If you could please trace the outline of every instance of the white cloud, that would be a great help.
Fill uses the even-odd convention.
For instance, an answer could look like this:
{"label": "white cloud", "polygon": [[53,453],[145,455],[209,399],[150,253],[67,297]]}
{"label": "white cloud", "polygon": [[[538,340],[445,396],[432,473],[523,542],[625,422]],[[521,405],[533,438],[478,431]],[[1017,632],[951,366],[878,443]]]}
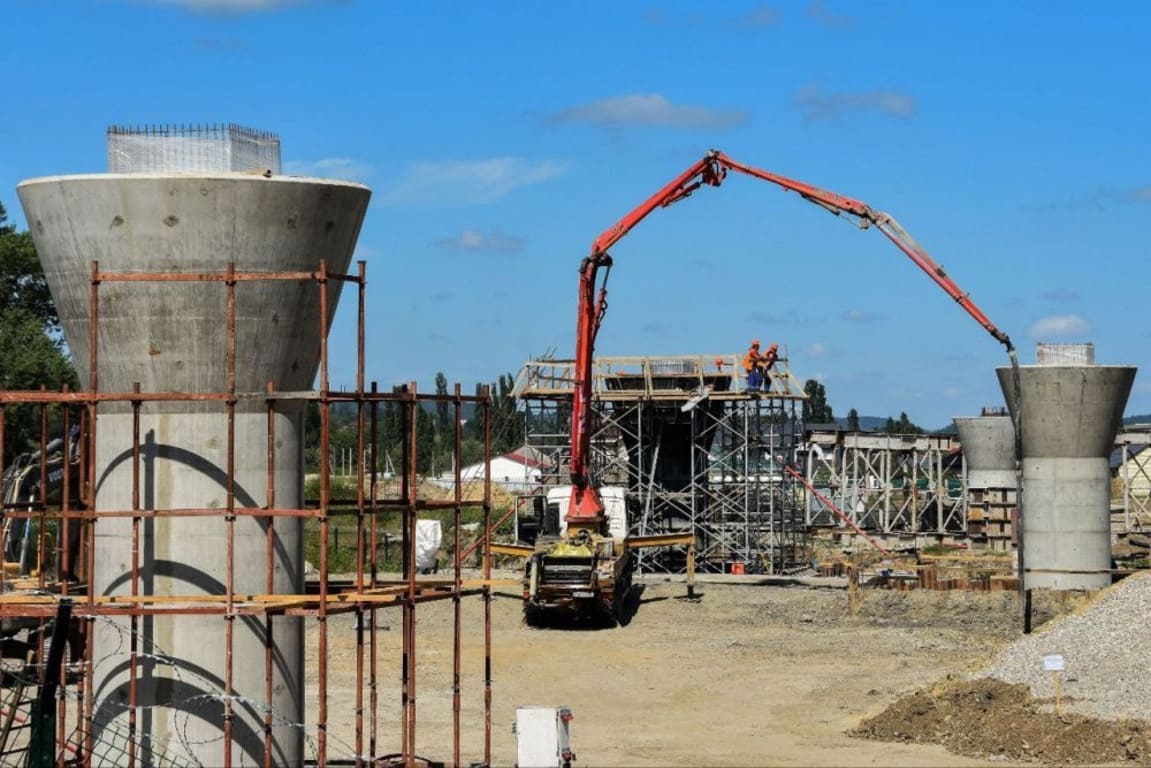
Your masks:
{"label": "white cloud", "polygon": [[361,160],[343,157],[333,157],[310,161],[291,161],[283,163],[283,170],[286,175],[363,181],[373,175],[374,169],[371,164]]}
{"label": "white cloud", "polygon": [[540,183],[560,176],[565,172],[562,164],[552,160],[532,161],[517,157],[497,157],[467,161],[455,160],[424,161],[412,164],[404,177],[377,196],[383,204],[395,207],[455,207],[481,205],[497,201],[518,189]]}
{"label": "white cloud", "polygon": [[885,319],[884,315],[857,308],[852,308],[843,313],[843,319],[850,322],[861,323],[870,323],[879,321]]}
{"label": "white cloud", "polygon": [[696,105],[674,103],[661,94],[631,94],[623,96],[608,98],[566,108],[550,116],[551,121],[559,123],[586,123],[610,127],[633,126],[659,126],[698,129],[721,129],[744,123],[749,119],[744,111],[717,109]]}
{"label": "white cloud", "polygon": [[862,92],[850,92],[824,93],[818,85],[809,85],[800,90],[793,99],[793,103],[803,111],[805,124],[823,120],[834,121],[851,112],[872,111],[903,119],[912,118],[917,112],[917,101],[914,96],[891,90],[878,90]]}
{"label": "white cloud", "polygon": [[1071,289],[1065,288],[1056,288],[1042,292],[1041,297],[1047,300],[1057,302],[1071,302],[1078,301],[1080,297],[1079,293]]}
{"label": "white cloud", "polygon": [[1139,204],[1151,202],[1151,185],[1136,187],[1118,187],[1102,185],[1086,196],[1055,202],[1024,206],[1024,210],[1043,213],[1067,210],[1090,209],[1102,211],[1117,205]]}
{"label": "white cloud", "polygon": [[769,5],[763,4],[757,6],[747,13],[734,19],[735,24],[743,26],[759,28],[773,26],[782,22],[783,14],[779,9]]}
{"label": "white cloud", "polygon": [[312,0],[136,0],[155,5],[176,6],[199,13],[240,14],[273,11],[278,9],[311,1]]}
{"label": "white cloud", "polygon": [[1030,336],[1037,341],[1044,341],[1073,338],[1082,339],[1091,333],[1091,325],[1083,318],[1074,314],[1054,315],[1041,318],[1030,326]]}
{"label": "white cloud", "polygon": [[827,355],[828,351],[825,345],[820,342],[816,342],[809,345],[804,350],[807,356],[816,359],[825,357]]}
{"label": "white cloud", "polygon": [[855,25],[855,18],[849,15],[838,13],[831,9],[821,0],[815,0],[807,6],[806,16],[820,25],[831,28],[846,28]]}
{"label": "white cloud", "polygon": [[525,243],[523,239],[503,232],[496,228],[487,233],[473,229],[464,229],[457,235],[436,240],[434,244],[443,248],[464,251],[482,251],[515,252],[521,250]]}

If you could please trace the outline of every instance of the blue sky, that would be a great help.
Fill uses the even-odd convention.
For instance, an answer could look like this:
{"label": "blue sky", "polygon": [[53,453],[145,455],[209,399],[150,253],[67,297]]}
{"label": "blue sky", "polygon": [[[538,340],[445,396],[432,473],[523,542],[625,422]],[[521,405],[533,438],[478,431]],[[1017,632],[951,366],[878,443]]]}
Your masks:
{"label": "blue sky", "polygon": [[[1151,319],[1144,307],[1151,262],[1147,225],[1151,220],[1151,5],[1141,2],[952,3],[904,2],[400,2],[359,0],[9,0],[0,4],[6,33],[0,56],[8,87],[0,118],[0,199],[22,226],[15,186],[25,177],[105,171],[104,130],[109,123],[235,122],[280,133],[286,172],[359,180],[375,190],[358,249],[369,271],[369,375],[385,385],[414,378],[427,388],[438,369],[466,385],[517,369],[531,355],[572,353],[577,268],[595,236],[714,146],[739,160],[853,196],[896,216],[1033,362],[1035,341],[1095,341],[1099,363],[1149,364]],[[1002,400],[992,368],[1007,361],[1000,347],[877,232],[862,232],[763,181],[734,177],[650,218],[614,249],[610,308],[598,346],[602,355],[710,354],[740,352],[751,337],[780,342],[800,379],[821,378],[836,413],[899,414],[933,428]],[[354,302],[345,302],[333,332],[333,382],[353,384]],[[1128,412],[1151,412],[1151,376],[1135,384]]]}

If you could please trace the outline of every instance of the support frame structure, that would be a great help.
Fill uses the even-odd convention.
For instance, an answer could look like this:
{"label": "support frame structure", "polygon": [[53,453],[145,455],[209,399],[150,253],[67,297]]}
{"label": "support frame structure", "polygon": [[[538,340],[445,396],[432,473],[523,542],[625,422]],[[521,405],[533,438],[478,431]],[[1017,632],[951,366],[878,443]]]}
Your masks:
{"label": "support frame structure", "polygon": [[[38,756],[44,765],[178,765],[202,762],[179,743],[158,744],[149,738],[135,692],[145,668],[172,661],[140,643],[140,627],[159,614],[188,622],[219,621],[223,686],[212,695],[222,712],[223,731],[218,747],[218,765],[252,764],[238,754],[232,729],[238,708],[264,713],[262,765],[275,765],[273,726],[283,724],[269,702],[280,679],[272,640],[277,622],[288,617],[316,623],[316,656],[305,661],[317,670],[317,707],[301,722],[288,724],[303,731],[311,765],[417,764],[418,608],[429,601],[451,601],[453,606],[452,739],[448,764],[491,764],[492,677],[490,539],[476,541],[482,554],[482,569],[465,577],[460,535],[463,510],[481,510],[483,532],[491,529],[492,491],[489,479],[465,493],[457,462],[451,499],[437,500],[424,496],[416,469],[417,447],[432,437],[417,430],[419,408],[444,402],[454,414],[456,451],[459,456],[464,409],[475,409],[489,426],[491,398],[486,388],[474,395],[419,393],[414,382],[386,394],[365,377],[365,325],[366,267],[361,260],[356,274],[330,274],[324,261],[312,272],[238,272],[232,264],[219,272],[110,273],[93,261],[90,282],[90,356],[86,391],[0,391],[0,476],[4,475],[5,416],[12,408],[37,408],[41,424],[38,453],[41,478],[37,499],[4,500],[0,552],[14,524],[36,525],[37,570],[31,575],[10,575],[0,568],[0,614],[6,635],[28,637],[34,659],[60,602],[71,602],[77,639],[61,665],[60,704],[51,754]],[[98,380],[100,287],[111,282],[152,283],[177,291],[180,283],[214,283],[227,293],[227,316],[220,321],[227,340],[227,379],[213,392],[104,392]],[[197,402],[217,409],[225,438],[227,505],[208,509],[144,508],[140,494],[142,463],[139,428],[124,452],[130,457],[134,487],[130,509],[96,511],[97,434],[102,411],[111,405],[132,410],[134,424],[155,403]],[[320,359],[317,390],[281,392],[271,380],[263,392],[240,392],[235,387],[236,292],[246,284],[278,280],[308,283],[319,293]],[[220,594],[149,595],[140,545],[147,521],[162,517],[198,518],[227,529],[227,569]],[[300,400],[319,410],[318,499],[299,508],[277,507],[275,499],[276,412],[287,402],[297,408]],[[461,755],[462,599],[472,597],[483,601],[483,646],[482,724],[483,752],[465,761]],[[237,503],[234,488],[236,405],[243,400],[261,402],[267,413],[268,495],[266,505],[249,508]],[[320,556],[313,588],[290,594],[274,591],[273,571],[276,523],[288,519],[311,521],[318,530]],[[329,682],[331,618],[343,614],[354,615],[356,686],[352,701],[339,701],[354,718],[354,744],[334,744],[328,734],[332,715]],[[334,392],[329,381],[329,289],[337,281],[354,286],[358,294],[355,389]],[[96,533],[103,519],[130,518],[133,528],[129,595],[100,595],[94,589]],[[233,588],[234,524],[244,516],[258,519],[267,530],[267,591],[263,594],[240,594]],[[265,624],[265,701],[240,700],[231,688],[232,669],[257,660],[233,658],[233,627],[236,620]],[[355,500],[335,500],[328,460],[333,407],[354,407],[358,455]],[[453,560],[447,576],[425,577],[416,568],[416,528],[421,514],[446,513],[454,524]],[[94,687],[93,666],[113,654],[122,655],[129,679],[127,727],[113,732],[98,723],[102,702]],[[388,483],[378,468],[380,411],[395,408],[401,415],[404,449],[398,480]],[[398,667],[402,722],[393,724],[400,737],[400,753],[384,756],[380,714],[384,669]],[[328,567],[334,520],[355,520],[355,569],[349,578],[337,579]],[[48,498],[49,421],[63,425],[63,454],[77,471],[63,471],[61,499]],[[402,613],[402,657],[398,665],[381,658],[378,613],[392,607]],[[401,573],[386,574],[380,554],[386,519],[398,519],[403,552]],[[126,618],[131,628],[120,648],[96,648],[94,626],[114,618]],[[32,689],[44,678],[43,664],[25,664],[23,670]],[[5,732],[0,755],[28,750]],[[483,438],[483,464],[491,464],[490,425]],[[63,567],[76,559],[81,578]],[[80,552],[70,551],[78,537]]]}
{"label": "support frame structure", "polygon": [[[808,562],[801,487],[782,467],[797,462],[802,434],[803,389],[782,356],[770,372],[768,384],[761,393],[747,390],[738,371],[738,354],[643,357],[601,357],[596,359],[591,438],[591,473],[598,485],[623,487],[629,500],[629,536],[643,536],[690,532],[695,536],[696,567],[713,572],[775,573],[805,567]],[[544,486],[568,483],[567,463],[573,374],[570,360],[528,361],[517,379],[516,394],[525,419],[525,444],[545,458]],[[678,549],[637,550],[639,572],[682,573],[687,569],[686,554]]]}

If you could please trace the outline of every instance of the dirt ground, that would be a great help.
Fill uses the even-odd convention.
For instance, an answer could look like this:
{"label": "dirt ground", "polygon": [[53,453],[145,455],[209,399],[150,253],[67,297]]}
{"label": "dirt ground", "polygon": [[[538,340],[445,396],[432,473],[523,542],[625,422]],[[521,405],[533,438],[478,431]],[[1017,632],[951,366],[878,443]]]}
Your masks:
{"label": "dirt ground", "polygon": [[[974,670],[1017,633],[1018,609],[1014,593],[864,591],[857,612],[850,611],[845,589],[769,585],[750,575],[697,586],[697,601],[686,600],[684,584],[649,578],[628,624],[617,628],[532,629],[523,624],[516,589],[493,600],[493,683],[492,764],[513,765],[515,760],[514,711],[518,705],[566,705],[573,709],[572,738],[578,766],[755,765],[862,765],[941,766],[987,764],[931,744],[883,742],[853,737],[846,733],[909,693],[948,675]],[[437,760],[451,760],[451,603],[443,602],[418,607],[417,754]],[[329,757],[354,755],[355,633],[349,615],[330,619]],[[483,758],[482,657],[482,601],[477,597],[464,598],[463,763]],[[381,680],[377,754],[399,751],[400,612],[393,609],[379,612]],[[315,669],[310,661],[309,713],[316,712]],[[315,627],[309,630],[309,659],[315,659]]]}
{"label": "dirt ground", "polygon": [[860,736],[887,741],[911,741],[943,744],[958,753],[974,756],[1039,761],[1045,764],[1073,763],[1090,765],[1117,764],[1133,761],[1141,765],[1151,764],[1151,736],[1146,723],[1135,721],[1105,721],[1052,710],[1052,702],[1034,698],[1027,685],[1006,683],[991,679],[956,681],[945,679],[933,686],[902,698],[882,713],[863,722],[855,732]]}

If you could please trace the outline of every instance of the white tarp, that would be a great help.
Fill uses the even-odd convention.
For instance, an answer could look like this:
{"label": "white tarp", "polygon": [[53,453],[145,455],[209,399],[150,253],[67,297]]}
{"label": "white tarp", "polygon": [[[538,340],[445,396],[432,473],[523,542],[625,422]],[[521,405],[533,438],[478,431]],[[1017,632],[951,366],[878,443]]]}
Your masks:
{"label": "white tarp", "polygon": [[442,543],[442,526],[440,520],[417,520],[416,537],[416,568],[420,570],[433,569],[437,567],[438,553]]}

